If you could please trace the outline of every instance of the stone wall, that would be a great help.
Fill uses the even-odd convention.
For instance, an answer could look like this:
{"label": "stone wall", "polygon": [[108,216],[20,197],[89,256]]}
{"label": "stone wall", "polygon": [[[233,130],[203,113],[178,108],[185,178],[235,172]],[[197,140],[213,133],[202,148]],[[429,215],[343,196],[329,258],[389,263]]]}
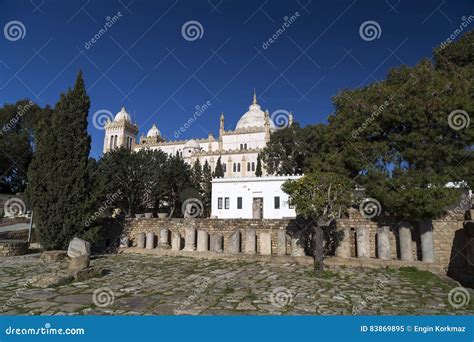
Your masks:
{"label": "stone wall", "polygon": [[[463,214],[451,212],[442,218],[432,221],[434,246],[435,262],[441,265],[445,268],[451,267],[462,268],[466,263],[466,250],[467,236],[463,229]],[[351,212],[349,218],[341,219],[337,221],[337,229],[349,229],[350,233],[350,253],[351,257],[357,257],[356,238],[356,228],[361,227],[367,228],[369,235],[369,255],[373,258],[377,258],[377,228],[381,226],[386,226],[390,227],[390,251],[391,259],[399,259],[400,255],[399,236],[398,231],[399,227],[403,221],[403,218],[389,217],[382,217],[376,220],[365,219],[357,212]],[[418,225],[412,225],[412,254],[413,260],[422,260],[420,234]]]}
{"label": "stone wall", "polygon": [[[137,246],[137,236],[141,233],[153,232],[155,239],[154,247],[163,228],[169,229],[170,235],[168,242],[177,233],[183,241],[186,235],[186,228],[193,228],[205,231],[210,235],[223,234],[224,252],[228,249],[229,237],[235,230],[240,230],[240,251],[244,253],[246,236],[245,231],[250,228],[256,229],[256,253],[260,253],[261,234],[267,232],[271,234],[271,245],[272,254],[277,254],[279,246],[278,240],[280,231],[286,231],[286,255],[293,255],[292,245],[298,240],[298,248],[304,248],[308,249],[301,236],[298,232],[302,231],[307,235],[310,231],[305,224],[293,219],[272,220],[234,219],[161,219],[155,218],[143,219],[129,219],[125,221],[124,228],[125,235],[129,237],[132,246]],[[463,229],[463,215],[451,212],[443,218],[432,221],[432,234],[434,246],[434,262],[446,270],[454,267],[460,269],[466,266],[467,236]],[[352,211],[348,217],[338,220],[336,229],[348,232],[349,251],[347,257],[360,257],[357,250],[356,233],[358,228],[365,228],[368,240],[368,258],[378,258],[377,247],[377,228],[381,226],[388,226],[388,239],[390,259],[401,259],[399,228],[403,219],[392,217],[381,217],[376,220],[365,219],[356,211]],[[422,260],[422,252],[419,227],[411,226],[411,260]],[[185,242],[181,241],[181,249]]]}
{"label": "stone wall", "polygon": [[0,243],[0,256],[16,256],[23,255],[27,254],[28,250],[28,245],[27,241],[15,240],[1,240]]}
{"label": "stone wall", "polygon": [[[126,234],[129,236],[132,246],[137,246],[137,236],[141,233],[153,232],[157,238],[160,234],[160,230],[164,228],[168,228],[172,234],[178,233],[183,239],[186,235],[186,228],[192,227],[197,230],[204,230],[210,234],[219,233],[223,235],[224,250],[228,249],[229,236],[237,230],[241,230],[241,251],[245,250],[245,229],[252,228],[256,230],[257,239],[256,240],[256,252],[260,254],[260,234],[263,232],[270,232],[272,243],[272,254],[277,254],[277,231],[292,231],[292,227],[296,224],[295,220],[283,219],[279,220],[229,219],[222,220],[216,219],[182,219],[178,218],[170,219],[164,219],[154,218],[148,219],[142,218],[140,219],[130,219],[126,221],[125,226]],[[292,254],[291,241],[291,236],[287,233],[286,246],[286,254]]]}

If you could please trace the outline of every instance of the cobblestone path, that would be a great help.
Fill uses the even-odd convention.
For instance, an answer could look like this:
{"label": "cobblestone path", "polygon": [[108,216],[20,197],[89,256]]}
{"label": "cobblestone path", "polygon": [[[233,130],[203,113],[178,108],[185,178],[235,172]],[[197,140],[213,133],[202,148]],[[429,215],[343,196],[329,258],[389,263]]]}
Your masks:
{"label": "cobblestone path", "polygon": [[0,292],[1,314],[16,315],[46,314],[51,315],[108,315],[163,315],[186,314],[227,315],[337,315],[413,314],[417,315],[474,314],[473,300],[458,308],[450,304],[447,294],[458,285],[446,279],[441,279],[431,273],[416,271],[412,269],[396,270],[379,270],[342,268],[327,271],[320,277],[315,277],[310,267],[288,263],[284,264],[261,262],[218,260],[202,260],[180,257],[166,257],[121,254],[95,257],[90,264],[106,269],[104,276],[53,288],[39,289],[28,285],[33,276],[66,267],[65,263],[45,264],[36,256],[0,258]]}

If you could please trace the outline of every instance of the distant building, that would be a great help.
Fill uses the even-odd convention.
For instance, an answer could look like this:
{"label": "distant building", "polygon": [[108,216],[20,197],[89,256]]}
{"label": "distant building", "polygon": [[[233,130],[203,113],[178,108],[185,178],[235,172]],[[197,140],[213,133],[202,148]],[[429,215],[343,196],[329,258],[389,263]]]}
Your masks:
{"label": "distant building", "polygon": [[[137,144],[138,125],[132,123],[130,116],[123,107],[116,115],[114,120],[106,124],[103,153],[122,147],[135,151],[142,149],[160,150],[170,155],[179,154],[191,166],[198,158],[202,166],[207,160],[213,172],[220,156],[224,171],[224,177],[245,176],[254,176],[257,168],[257,156],[270,140],[270,135],[277,129],[268,111],[263,111],[257,101],[257,97],[254,92],[253,100],[247,112],[243,114],[236,126],[235,130],[224,130],[224,113],[220,115],[219,135],[216,140],[211,132],[207,138],[184,140],[165,140],[157,126],[153,125],[147,133],[140,138]],[[293,121],[293,115],[289,113],[284,126],[290,126]],[[264,168],[262,173],[266,173]]]}
{"label": "distant building", "polygon": [[220,219],[230,219],[234,218],[251,219],[273,219],[292,218],[296,217],[295,207],[291,204],[288,194],[283,191],[281,187],[284,182],[290,179],[298,179],[303,176],[297,175],[289,175],[285,176],[242,177],[230,178],[216,178],[212,180],[212,201],[211,216]]}

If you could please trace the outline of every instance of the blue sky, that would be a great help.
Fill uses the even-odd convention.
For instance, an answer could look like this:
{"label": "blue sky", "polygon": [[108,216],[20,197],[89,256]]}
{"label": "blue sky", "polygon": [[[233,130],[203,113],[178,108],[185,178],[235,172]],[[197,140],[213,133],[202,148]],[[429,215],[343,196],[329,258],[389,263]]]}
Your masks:
{"label": "blue sky", "polygon": [[[0,95],[3,103],[11,103],[23,98],[31,98],[41,105],[57,103],[60,93],[72,85],[79,69],[83,70],[91,102],[89,131],[92,137],[92,157],[101,156],[104,132],[92,125],[93,113],[105,109],[115,114],[124,105],[145,134],[154,122],[165,136],[172,139],[174,134],[193,114],[196,107],[210,102],[209,108],[182,134],[181,138],[206,137],[208,132],[218,133],[219,115],[224,111],[227,129],[233,129],[239,118],[248,108],[255,87],[261,106],[271,113],[281,109],[293,112],[296,120],[304,125],[325,122],[332,109],[331,97],[343,89],[358,87],[384,78],[389,69],[404,64],[413,65],[421,58],[431,56],[432,49],[452,34],[469,15],[473,15],[473,1],[384,0],[280,1],[171,0],[161,1],[116,0],[100,1],[11,0],[0,2],[0,23],[3,28],[12,21],[19,21],[24,27],[21,38],[0,36]],[[379,27],[375,40],[369,36],[361,37],[360,26],[367,21],[375,22]],[[181,34],[184,24],[194,20],[200,25],[198,38]],[[117,20],[102,34],[98,33],[115,14]],[[292,15],[292,21],[281,34],[276,33]],[[264,49],[264,43],[276,34],[277,39]],[[87,44],[97,33],[100,37],[96,42]]]}

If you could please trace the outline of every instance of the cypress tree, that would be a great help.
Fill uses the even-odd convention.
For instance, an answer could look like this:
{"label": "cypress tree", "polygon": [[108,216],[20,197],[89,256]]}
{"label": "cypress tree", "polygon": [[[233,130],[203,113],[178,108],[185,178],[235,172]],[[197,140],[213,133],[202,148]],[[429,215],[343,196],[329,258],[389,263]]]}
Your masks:
{"label": "cypress tree", "polygon": [[224,177],[224,172],[223,167],[221,161],[221,157],[219,157],[216,164],[215,171],[213,176],[216,178],[220,178]]}
{"label": "cypress tree", "polygon": [[260,154],[258,154],[257,158],[257,162],[255,174],[256,177],[261,177],[263,173],[262,172],[262,166]]}
{"label": "cypress tree", "polygon": [[28,197],[33,209],[37,235],[42,246],[47,250],[66,248],[70,240],[76,236],[86,237],[93,229],[85,223],[94,205],[93,199],[89,194],[91,177],[88,157],[89,157],[91,139],[87,132],[87,123],[90,101],[85,88],[82,72],[79,72],[74,87],[61,96],[50,118],[46,117],[38,124],[36,147],[35,153],[28,172],[29,185],[28,190]]}
{"label": "cypress tree", "polygon": [[192,173],[192,179],[194,187],[200,192],[202,192],[203,172],[203,170],[199,159],[196,159],[195,163],[193,164]]}

